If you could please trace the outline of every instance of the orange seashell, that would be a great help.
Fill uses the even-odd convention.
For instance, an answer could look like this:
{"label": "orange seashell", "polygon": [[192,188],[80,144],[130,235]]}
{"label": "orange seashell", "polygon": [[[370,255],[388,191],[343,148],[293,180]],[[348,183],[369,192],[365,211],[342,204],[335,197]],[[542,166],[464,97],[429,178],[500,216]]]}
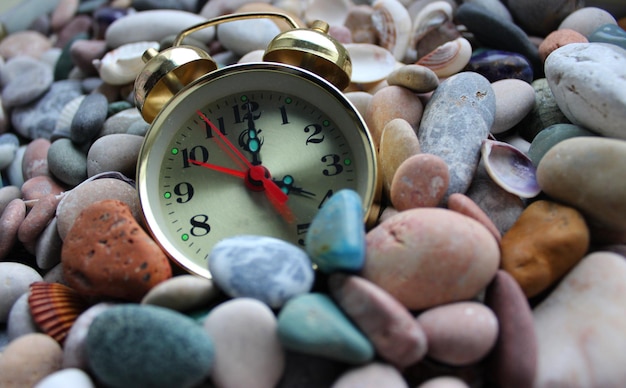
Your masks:
{"label": "orange seashell", "polygon": [[52,337],[62,345],[70,329],[79,315],[89,307],[88,302],[79,294],[71,288],[59,283],[37,282],[30,285],[30,293],[28,298],[28,302],[33,319],[39,328],[46,334]]}

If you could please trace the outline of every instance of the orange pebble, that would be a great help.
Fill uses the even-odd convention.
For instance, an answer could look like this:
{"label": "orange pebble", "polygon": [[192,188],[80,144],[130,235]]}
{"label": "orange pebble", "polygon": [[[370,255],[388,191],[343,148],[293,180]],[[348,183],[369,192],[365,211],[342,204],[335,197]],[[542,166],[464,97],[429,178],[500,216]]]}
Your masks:
{"label": "orange pebble", "polygon": [[572,43],[587,43],[588,39],[583,35],[578,32],[571,29],[563,29],[554,31],[547,36],[539,46],[538,50],[542,61],[544,61],[551,52],[565,45]]}

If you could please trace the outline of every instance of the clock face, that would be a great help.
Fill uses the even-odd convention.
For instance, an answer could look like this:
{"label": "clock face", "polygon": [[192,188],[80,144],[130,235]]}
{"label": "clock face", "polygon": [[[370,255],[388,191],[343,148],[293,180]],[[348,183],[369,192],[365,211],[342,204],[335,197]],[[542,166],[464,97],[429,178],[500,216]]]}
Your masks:
{"label": "clock face", "polygon": [[219,70],[189,86],[167,105],[157,117],[147,135],[141,152],[137,176],[140,200],[148,228],[167,253],[186,270],[210,278],[207,259],[212,247],[222,239],[236,235],[249,234],[274,236],[302,246],[310,222],[327,199],[340,189],[348,188],[356,191],[361,195],[365,212],[369,211],[376,189],[376,167],[374,151],[367,133],[358,114],[338,91],[322,82],[314,75],[289,66],[270,64],[245,64]]}

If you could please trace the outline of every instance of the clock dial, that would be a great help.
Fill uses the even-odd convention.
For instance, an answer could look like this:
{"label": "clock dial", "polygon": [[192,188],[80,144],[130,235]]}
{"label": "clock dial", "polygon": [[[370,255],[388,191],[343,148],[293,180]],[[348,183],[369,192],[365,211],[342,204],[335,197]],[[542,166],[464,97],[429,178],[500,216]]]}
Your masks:
{"label": "clock dial", "polygon": [[208,277],[207,257],[212,247],[221,239],[240,234],[252,234],[273,236],[302,245],[309,223],[326,200],[335,192],[344,188],[352,189],[362,194],[365,210],[372,204],[375,183],[375,159],[367,134],[355,112],[339,92],[316,79],[312,74],[284,65],[253,65],[247,64],[213,74],[193,84],[168,104],[152,125],[141,153],[138,173],[139,193],[147,224],[156,239],[169,254],[187,270]]}

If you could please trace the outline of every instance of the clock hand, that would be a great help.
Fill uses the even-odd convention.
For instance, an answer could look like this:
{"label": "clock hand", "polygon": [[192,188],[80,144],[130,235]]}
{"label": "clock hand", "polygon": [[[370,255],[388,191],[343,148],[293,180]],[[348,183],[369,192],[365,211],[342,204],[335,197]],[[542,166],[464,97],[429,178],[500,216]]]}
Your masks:
{"label": "clock hand", "polygon": [[213,164],[206,163],[191,159],[187,160],[192,164],[210,169],[244,179],[245,179],[247,175],[245,171],[237,170]]}
{"label": "clock hand", "polygon": [[261,164],[260,155],[260,151],[262,143],[258,136],[259,131],[257,131],[254,121],[254,118],[252,112],[251,104],[248,104],[248,123],[246,147],[251,154],[253,159],[252,162],[253,165],[257,165]]}
{"label": "clock hand", "polygon": [[313,197],[317,195],[312,192],[307,191],[299,187],[293,185],[295,179],[290,175],[285,175],[282,180],[273,179],[276,184],[287,194],[289,194],[292,192],[296,194],[312,196]]}

